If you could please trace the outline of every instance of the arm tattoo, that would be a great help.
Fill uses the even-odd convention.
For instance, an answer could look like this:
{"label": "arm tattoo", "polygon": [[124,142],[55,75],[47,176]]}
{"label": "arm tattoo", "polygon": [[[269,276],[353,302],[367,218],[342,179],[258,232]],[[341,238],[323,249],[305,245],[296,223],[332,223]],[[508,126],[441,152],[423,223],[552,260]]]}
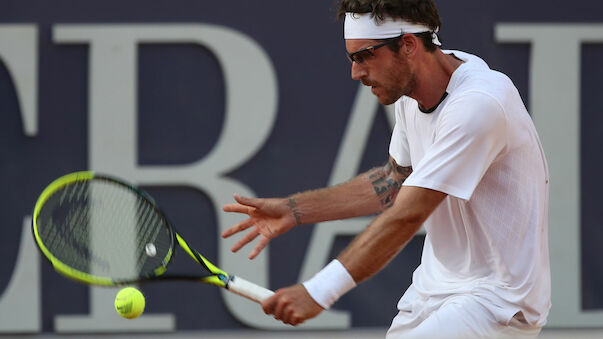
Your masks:
{"label": "arm tattoo", "polygon": [[412,167],[406,167],[400,166],[392,159],[383,167],[377,168],[370,172],[369,175],[371,182],[383,209],[391,207],[404,181],[412,172]]}
{"label": "arm tattoo", "polygon": [[302,224],[301,219],[302,214],[301,213],[297,208],[297,203],[295,199],[291,198],[288,201],[287,205],[290,209],[295,219],[296,225],[300,225]]}

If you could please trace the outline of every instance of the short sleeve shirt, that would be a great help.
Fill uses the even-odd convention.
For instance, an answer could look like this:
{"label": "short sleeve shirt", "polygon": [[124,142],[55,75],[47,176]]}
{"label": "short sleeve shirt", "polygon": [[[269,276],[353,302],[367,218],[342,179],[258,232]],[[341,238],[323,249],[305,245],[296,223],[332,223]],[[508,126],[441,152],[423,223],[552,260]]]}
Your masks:
{"label": "short sleeve shirt", "polygon": [[429,307],[429,302],[417,303],[416,298],[437,301],[446,296],[461,293],[468,293],[480,298],[500,322],[508,322],[518,312],[522,312],[529,324],[543,326],[550,308],[550,269],[548,253],[548,171],[545,157],[536,130],[516,88],[507,76],[491,69],[478,57],[458,51],[443,51],[454,55],[465,62],[454,71],[446,90],[448,95],[432,113],[423,113],[414,99],[403,97],[395,103],[396,121],[390,144],[390,154],[400,166],[412,166],[413,171],[403,185],[427,188],[447,193],[448,197],[436,209],[424,224],[426,235],[421,263],[413,275],[413,283],[399,304],[399,309],[407,309],[411,305]]}

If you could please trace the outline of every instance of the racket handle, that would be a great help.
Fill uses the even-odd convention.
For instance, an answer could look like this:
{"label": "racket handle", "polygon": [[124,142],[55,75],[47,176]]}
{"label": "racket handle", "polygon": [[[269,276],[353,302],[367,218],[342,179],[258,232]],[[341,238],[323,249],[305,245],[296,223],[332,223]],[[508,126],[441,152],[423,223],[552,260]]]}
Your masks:
{"label": "racket handle", "polygon": [[226,288],[232,292],[247,298],[258,303],[261,303],[268,298],[272,296],[274,292],[237,276],[232,276],[231,274],[230,279]]}

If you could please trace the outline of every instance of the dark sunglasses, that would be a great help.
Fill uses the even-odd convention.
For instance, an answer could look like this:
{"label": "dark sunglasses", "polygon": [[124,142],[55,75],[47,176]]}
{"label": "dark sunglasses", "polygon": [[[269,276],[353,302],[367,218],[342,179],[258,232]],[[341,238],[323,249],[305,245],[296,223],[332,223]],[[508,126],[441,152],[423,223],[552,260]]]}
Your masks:
{"label": "dark sunglasses", "polygon": [[388,40],[382,43],[362,49],[352,53],[346,53],[348,58],[352,63],[355,62],[358,64],[364,63],[363,62],[374,55],[373,51],[398,41],[402,36],[404,34],[400,35],[400,36],[388,39]]}

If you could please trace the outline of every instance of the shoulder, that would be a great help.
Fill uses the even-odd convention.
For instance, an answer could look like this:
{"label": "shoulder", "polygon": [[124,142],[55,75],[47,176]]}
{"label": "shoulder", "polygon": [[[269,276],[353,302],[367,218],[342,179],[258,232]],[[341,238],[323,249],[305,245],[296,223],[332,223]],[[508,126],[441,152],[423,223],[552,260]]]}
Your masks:
{"label": "shoulder", "polygon": [[500,101],[504,101],[509,94],[516,92],[516,88],[510,78],[503,73],[489,69],[485,70],[481,69],[469,69],[465,72],[464,77],[459,85],[457,93],[462,96],[469,92],[480,92],[486,95],[488,95]]}
{"label": "shoulder", "polygon": [[443,53],[446,54],[452,55],[468,64],[470,64],[476,67],[487,69],[490,69],[487,63],[481,58],[475,55],[465,52],[458,50],[442,50]]}
{"label": "shoulder", "polygon": [[456,131],[463,134],[473,135],[488,134],[495,130],[499,132],[503,132],[507,129],[508,121],[503,102],[499,95],[490,90],[479,86],[468,88],[451,96],[443,108],[438,120],[438,125],[441,130]]}
{"label": "shoulder", "polygon": [[502,103],[507,100],[509,95],[518,95],[517,89],[510,78],[504,73],[491,69],[484,60],[474,55],[465,52],[452,50],[444,51],[449,54],[453,54],[464,62],[454,73],[449,86],[450,95],[455,96],[462,96],[468,92],[481,92],[485,95],[489,95]]}
{"label": "shoulder", "polygon": [[445,106],[442,111],[442,117],[453,116],[458,119],[461,117],[469,122],[474,119],[482,120],[482,118],[491,119],[496,118],[496,119],[504,117],[504,108],[499,99],[488,91],[479,89],[477,90],[468,90],[451,97]]}

